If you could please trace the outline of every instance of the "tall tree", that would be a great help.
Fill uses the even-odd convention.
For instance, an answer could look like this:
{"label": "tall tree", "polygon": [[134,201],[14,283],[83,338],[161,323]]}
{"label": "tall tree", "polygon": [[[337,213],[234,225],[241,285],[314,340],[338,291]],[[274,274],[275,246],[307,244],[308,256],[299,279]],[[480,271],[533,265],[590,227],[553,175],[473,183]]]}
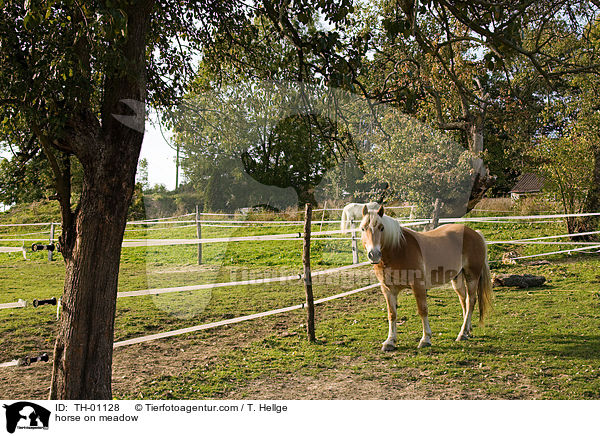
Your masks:
{"label": "tall tree", "polygon": [[[343,131],[342,122],[331,109],[333,98],[323,84],[323,76],[314,74],[313,64],[319,60],[319,53],[339,38],[338,32],[323,30],[316,11],[306,5],[304,10],[290,5],[290,12],[297,15],[286,19],[296,35],[325,42],[324,47],[299,49],[286,38],[282,38],[269,13],[275,6],[266,1],[256,10],[254,19],[247,22],[248,26],[234,35],[227,31],[216,35],[216,47],[226,46],[227,50],[207,50],[191,93],[183,105],[170,116],[177,131],[177,140],[190,158],[184,159],[184,167],[196,171],[187,175],[196,181],[203,178],[202,187],[207,193],[215,180],[236,175],[238,182],[236,189],[241,195],[243,177],[239,177],[240,163],[242,171],[261,184],[283,188],[291,187],[296,193],[299,204],[316,203],[314,192],[325,174],[336,162],[353,150],[353,143]],[[232,170],[225,174],[214,166],[217,161],[229,165]],[[333,20],[341,21],[347,10],[342,1],[341,10],[346,11]],[[331,9],[326,15],[333,17],[336,9]],[[280,7],[287,11],[287,4]]]}
{"label": "tall tree", "polygon": [[271,131],[282,117],[281,108],[282,99],[287,93],[284,87],[274,84],[240,83],[216,89],[197,86],[206,76],[200,73],[194,82],[196,90],[188,94],[183,102],[174,110],[170,112],[169,119],[175,133],[174,140],[182,150],[182,167],[186,178],[196,191],[202,193],[205,210],[225,210],[232,211],[238,208],[260,204],[268,204],[278,209],[294,205],[297,199],[293,191],[289,192],[272,186],[276,184],[253,179],[245,168],[241,158],[244,153],[266,143]]}
{"label": "tall tree", "polygon": [[316,206],[315,190],[322,180],[327,171],[331,169],[335,163],[336,150],[335,142],[345,140],[343,132],[339,131],[337,125],[312,114],[298,113],[286,117],[279,121],[266,138],[260,144],[254,144],[241,155],[246,172],[256,180],[267,185],[273,185],[282,188],[292,187],[296,191],[299,205],[311,204]]}
{"label": "tall tree", "polygon": [[[543,115],[543,127],[538,132],[527,152],[529,157],[533,157],[532,166],[544,176],[548,188],[555,193],[557,198],[562,205],[565,213],[574,214],[600,211],[600,117],[598,101],[600,80],[597,76],[587,74],[575,77],[565,82],[558,92],[549,93]],[[569,233],[589,232],[598,229],[598,216],[584,216],[582,217],[567,217],[566,222]],[[593,239],[595,236],[588,235],[577,239]]]}
{"label": "tall tree", "polygon": [[[4,117],[30,126],[30,133],[44,152],[53,171],[62,217],[61,251],[66,263],[66,275],[59,330],[54,352],[54,366],[50,395],[51,399],[96,398],[107,399],[112,397],[110,385],[112,346],[121,243],[143,135],[144,115],[143,110],[146,99],[146,40],[153,3],[149,1],[133,5],[119,4],[112,8],[107,5],[81,6],[72,3],[4,2],[0,27],[2,42],[1,91]],[[81,200],[74,210],[71,204],[71,175],[69,161],[71,155],[77,156],[84,170]],[[131,117],[134,123],[127,126],[117,120],[114,115]],[[137,102],[139,113],[131,112],[123,100]],[[112,46],[102,49],[102,44],[112,40]]]}
{"label": "tall tree", "polygon": [[[157,3],[151,0],[120,0],[83,2],[63,1],[0,1],[0,95],[3,138],[14,139],[24,136],[42,150],[52,171],[62,216],[61,250],[66,264],[66,273],[50,394],[51,399],[112,399],[111,373],[116,297],[121,247],[128,209],[134,189],[136,168],[143,136],[146,103],[167,104],[182,91],[185,84],[175,78],[190,69],[190,40],[200,47],[203,41],[210,41],[209,32],[219,25],[226,25],[245,15],[238,3],[216,2],[190,3],[177,1]],[[72,205],[72,182],[70,164],[72,158],[77,159],[83,170],[81,193],[78,204]],[[13,148],[23,144],[13,140]]]}
{"label": "tall tree", "polygon": [[[412,0],[391,0],[378,3],[379,7],[362,19],[365,30],[372,32],[375,55],[369,62],[374,66],[357,80],[363,80],[372,98],[398,105],[418,116],[422,116],[442,129],[460,132],[464,139],[466,148],[474,154],[474,168],[477,173],[470,202],[471,208],[494,180],[487,176],[481,157],[484,150],[484,132],[491,111],[498,113],[499,108],[508,107],[506,97],[513,101],[526,101],[515,82],[524,66],[532,77],[552,87],[569,75],[598,71],[597,47],[590,36],[589,25],[596,20],[598,9],[589,2],[524,2],[504,1],[491,4],[485,1],[453,2],[438,0],[419,2]],[[576,46],[559,45],[561,41],[572,39],[574,33],[580,42]],[[507,84],[499,86],[509,91],[503,95],[495,91],[501,80]]]}

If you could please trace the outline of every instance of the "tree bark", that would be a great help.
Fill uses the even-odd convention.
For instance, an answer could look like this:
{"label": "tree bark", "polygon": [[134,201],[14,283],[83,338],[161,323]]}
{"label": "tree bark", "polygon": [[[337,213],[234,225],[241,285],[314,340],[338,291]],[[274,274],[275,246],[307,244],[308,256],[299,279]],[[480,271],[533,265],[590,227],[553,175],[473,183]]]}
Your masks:
{"label": "tree bark", "polygon": [[[74,222],[63,231],[74,234],[73,243],[62,248],[66,264],[66,274],[59,329],[54,354],[54,364],[50,395],[50,399],[112,399],[111,381],[112,371],[112,356],[119,268],[122,241],[127,218],[127,213],[135,185],[135,172],[142,136],[138,140],[109,147],[115,150],[121,150],[120,159],[109,157],[95,164],[93,168],[86,168],[81,198]],[[99,149],[107,149],[106,144],[99,144]]]}
{"label": "tree bark", "polygon": [[472,184],[471,194],[468,203],[467,201],[466,213],[470,212],[484,196],[487,191],[494,183],[496,179],[496,176],[490,175],[486,168],[486,172],[483,177],[478,173],[476,174]]}
{"label": "tree bark", "polygon": [[473,177],[471,193],[466,208],[466,213],[470,212],[483,197],[487,191],[495,183],[496,176],[490,175],[488,169],[480,156],[484,149],[484,135],[485,111],[483,108],[480,113],[467,123],[466,129],[468,148],[473,153],[472,164],[474,173]]}
{"label": "tree bark", "polygon": [[438,227],[439,226],[439,222],[441,210],[443,205],[443,203],[440,198],[436,198],[433,209],[431,221],[425,226],[425,230],[428,231],[432,230]]}
{"label": "tree bark", "polygon": [[50,399],[112,399],[111,377],[115,314],[121,249],[128,211],[135,185],[135,174],[144,134],[146,87],[146,37],[153,0],[142,0],[128,4],[127,11],[127,39],[115,49],[127,63],[126,70],[119,61],[106,67],[100,117],[91,107],[75,106],[70,124],[64,127],[64,140],[83,166],[83,180],[82,193],[76,211],[71,211],[70,196],[61,199],[63,230],[60,241],[66,269],[62,307],[55,347]]}
{"label": "tree bark", "polygon": [[481,113],[476,116],[471,116],[469,121],[466,124],[467,143],[469,151],[474,155],[472,160],[474,172],[481,177],[485,177],[489,174],[480,155],[484,152],[484,126],[485,114]]}
{"label": "tree bark", "polygon": [[483,152],[484,148],[484,126],[483,119],[478,119],[481,117],[476,117],[479,118],[469,123],[468,124],[468,130],[469,138],[468,143],[470,151],[475,154],[479,154]]}

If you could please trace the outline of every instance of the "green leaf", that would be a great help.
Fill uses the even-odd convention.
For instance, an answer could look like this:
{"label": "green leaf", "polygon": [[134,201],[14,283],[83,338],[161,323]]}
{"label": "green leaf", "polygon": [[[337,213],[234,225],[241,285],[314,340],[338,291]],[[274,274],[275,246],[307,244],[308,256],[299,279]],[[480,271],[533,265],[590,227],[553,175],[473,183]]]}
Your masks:
{"label": "green leaf", "polygon": [[23,23],[26,30],[30,31],[32,30],[40,24],[41,20],[37,13],[30,11],[25,16],[23,20]]}

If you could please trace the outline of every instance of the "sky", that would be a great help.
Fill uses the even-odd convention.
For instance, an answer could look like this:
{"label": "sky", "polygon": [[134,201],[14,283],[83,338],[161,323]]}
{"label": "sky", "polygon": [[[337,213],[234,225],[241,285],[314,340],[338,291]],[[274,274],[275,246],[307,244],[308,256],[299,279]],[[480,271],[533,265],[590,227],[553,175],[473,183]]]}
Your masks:
{"label": "sky", "polygon": [[[148,162],[148,180],[151,187],[157,184],[165,185],[167,189],[171,190],[175,188],[175,182],[176,168],[175,159],[176,153],[162,135],[155,115],[151,115],[151,120],[146,122],[146,129],[140,157],[140,159],[145,158]],[[166,139],[170,141],[170,133],[163,128],[163,132]]]}
{"label": "sky", "polygon": [[[175,189],[175,173],[176,169],[175,160],[175,152],[163,137],[156,121],[157,117],[153,114],[150,121],[146,122],[146,129],[140,158],[146,158],[148,161],[148,178],[151,187],[157,184],[163,184],[170,190]],[[9,149],[0,148],[0,159],[5,158],[10,159],[12,155]],[[163,128],[164,135],[170,142],[170,133]]]}

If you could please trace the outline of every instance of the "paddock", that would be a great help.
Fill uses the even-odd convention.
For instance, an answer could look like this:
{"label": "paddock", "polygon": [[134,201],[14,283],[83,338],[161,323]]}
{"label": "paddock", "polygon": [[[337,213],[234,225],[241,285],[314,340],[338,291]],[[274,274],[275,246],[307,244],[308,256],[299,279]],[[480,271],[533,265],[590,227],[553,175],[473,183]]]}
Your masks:
{"label": "paddock", "polygon": [[[452,289],[432,289],[429,294],[433,347],[429,350],[415,350],[421,331],[412,295],[400,296],[398,304],[398,351],[385,355],[378,350],[386,328],[385,303],[361,249],[359,263],[352,264],[351,237],[339,233],[339,211],[328,211],[313,223],[313,269],[315,296],[317,302],[317,344],[309,344],[305,337],[301,264],[301,217],[269,216],[265,219],[244,220],[228,215],[201,215],[202,238],[197,238],[197,221],[190,215],[128,224],[123,251],[115,336],[114,393],[119,398],[420,398],[599,398],[600,335],[599,296],[589,283],[598,283],[598,244],[573,244],[567,239],[561,214],[526,216],[480,216],[477,212],[461,220],[484,233],[488,241],[493,272],[528,272],[548,276],[549,285],[524,291],[497,287],[493,313],[485,327],[475,327],[473,339],[457,345],[453,339],[460,324],[458,303]],[[21,249],[0,254],[1,286],[0,305],[60,297],[64,268],[58,252],[50,263],[46,253],[27,252],[27,261],[21,252],[28,242],[49,243],[49,223],[32,223],[36,225],[0,227],[0,246]],[[52,352],[56,322],[56,306],[46,305],[35,308],[30,305],[1,309],[0,362],[8,363],[23,356]],[[41,362],[25,367],[11,366],[0,369],[5,398],[46,398],[51,365]],[[499,261],[503,252],[517,249],[517,265],[503,265]],[[403,220],[403,224],[419,229],[424,222]],[[197,264],[197,244],[202,244],[202,265]],[[547,259],[549,264],[525,265],[538,258]]]}

